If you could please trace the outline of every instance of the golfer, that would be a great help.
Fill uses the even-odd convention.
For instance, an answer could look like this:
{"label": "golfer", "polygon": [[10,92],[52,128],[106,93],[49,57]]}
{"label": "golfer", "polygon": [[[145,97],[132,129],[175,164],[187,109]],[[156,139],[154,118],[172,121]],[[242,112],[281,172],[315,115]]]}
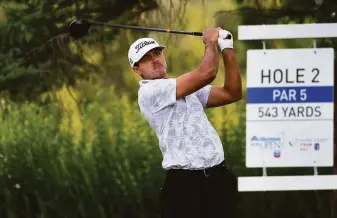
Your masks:
{"label": "golfer", "polygon": [[[227,35],[231,33],[218,27],[213,29],[208,29],[203,32],[202,40],[204,44],[204,54],[202,60],[195,70],[186,73],[176,78],[169,78],[164,53],[165,46],[159,45],[153,38],[142,38],[135,41],[129,48],[128,56],[131,67],[142,79],[139,83],[138,100],[140,111],[151,127],[155,131],[159,141],[159,146],[163,156],[162,166],[166,171],[166,178],[162,187],[160,197],[162,213],[162,218],[233,218],[237,200],[237,194],[236,177],[226,165],[224,155],[223,146],[217,133],[208,119],[204,111],[207,108],[222,106],[239,101],[242,97],[241,78],[233,47],[233,37],[225,39]],[[216,78],[219,63],[218,48],[220,48],[225,69],[225,81],[223,86],[214,86],[209,84]]]}

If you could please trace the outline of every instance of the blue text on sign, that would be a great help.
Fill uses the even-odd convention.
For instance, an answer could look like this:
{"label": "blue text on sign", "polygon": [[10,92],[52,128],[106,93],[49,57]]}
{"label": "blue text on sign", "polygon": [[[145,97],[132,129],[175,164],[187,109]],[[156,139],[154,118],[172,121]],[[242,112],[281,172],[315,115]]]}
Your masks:
{"label": "blue text on sign", "polygon": [[333,86],[312,86],[308,87],[306,86],[304,87],[261,87],[247,88],[247,104],[268,103],[321,103],[328,102],[333,103]]}

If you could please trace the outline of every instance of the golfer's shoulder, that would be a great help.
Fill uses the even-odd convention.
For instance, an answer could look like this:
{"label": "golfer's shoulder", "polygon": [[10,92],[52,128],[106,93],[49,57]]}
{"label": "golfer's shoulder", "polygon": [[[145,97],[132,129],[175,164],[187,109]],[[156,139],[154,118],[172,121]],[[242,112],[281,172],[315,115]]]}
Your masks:
{"label": "golfer's shoulder", "polygon": [[175,88],[176,80],[175,78],[168,78],[170,79],[166,79],[146,80],[142,80],[139,82],[140,86],[138,93],[139,96],[152,96],[157,95],[164,92],[170,91],[171,88]]}

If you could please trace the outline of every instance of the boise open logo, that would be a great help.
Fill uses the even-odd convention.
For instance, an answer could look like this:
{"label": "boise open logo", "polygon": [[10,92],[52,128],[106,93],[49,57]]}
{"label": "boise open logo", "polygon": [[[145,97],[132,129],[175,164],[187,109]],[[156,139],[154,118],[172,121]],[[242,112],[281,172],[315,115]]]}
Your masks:
{"label": "boise open logo", "polygon": [[259,149],[266,150],[272,150],[273,152],[273,156],[276,158],[280,158],[281,156],[281,151],[283,148],[283,138],[281,137],[261,137],[253,136],[250,141],[251,141],[251,146],[255,147],[259,147]]}
{"label": "boise open logo", "polygon": [[149,41],[145,41],[141,42],[135,46],[136,51],[137,49],[136,53],[138,53],[140,49],[141,49],[146,46],[151,44],[155,44],[155,41],[151,40]]}

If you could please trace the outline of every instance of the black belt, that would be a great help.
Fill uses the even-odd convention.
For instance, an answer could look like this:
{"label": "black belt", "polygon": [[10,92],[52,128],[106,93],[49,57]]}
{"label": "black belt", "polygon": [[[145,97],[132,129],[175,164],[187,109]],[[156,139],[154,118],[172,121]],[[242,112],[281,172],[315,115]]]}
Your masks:
{"label": "black belt", "polygon": [[219,164],[208,168],[195,170],[185,169],[170,169],[166,171],[169,173],[181,172],[192,173],[201,173],[205,175],[207,177],[215,171],[219,169],[227,168],[225,161],[223,161]]}

